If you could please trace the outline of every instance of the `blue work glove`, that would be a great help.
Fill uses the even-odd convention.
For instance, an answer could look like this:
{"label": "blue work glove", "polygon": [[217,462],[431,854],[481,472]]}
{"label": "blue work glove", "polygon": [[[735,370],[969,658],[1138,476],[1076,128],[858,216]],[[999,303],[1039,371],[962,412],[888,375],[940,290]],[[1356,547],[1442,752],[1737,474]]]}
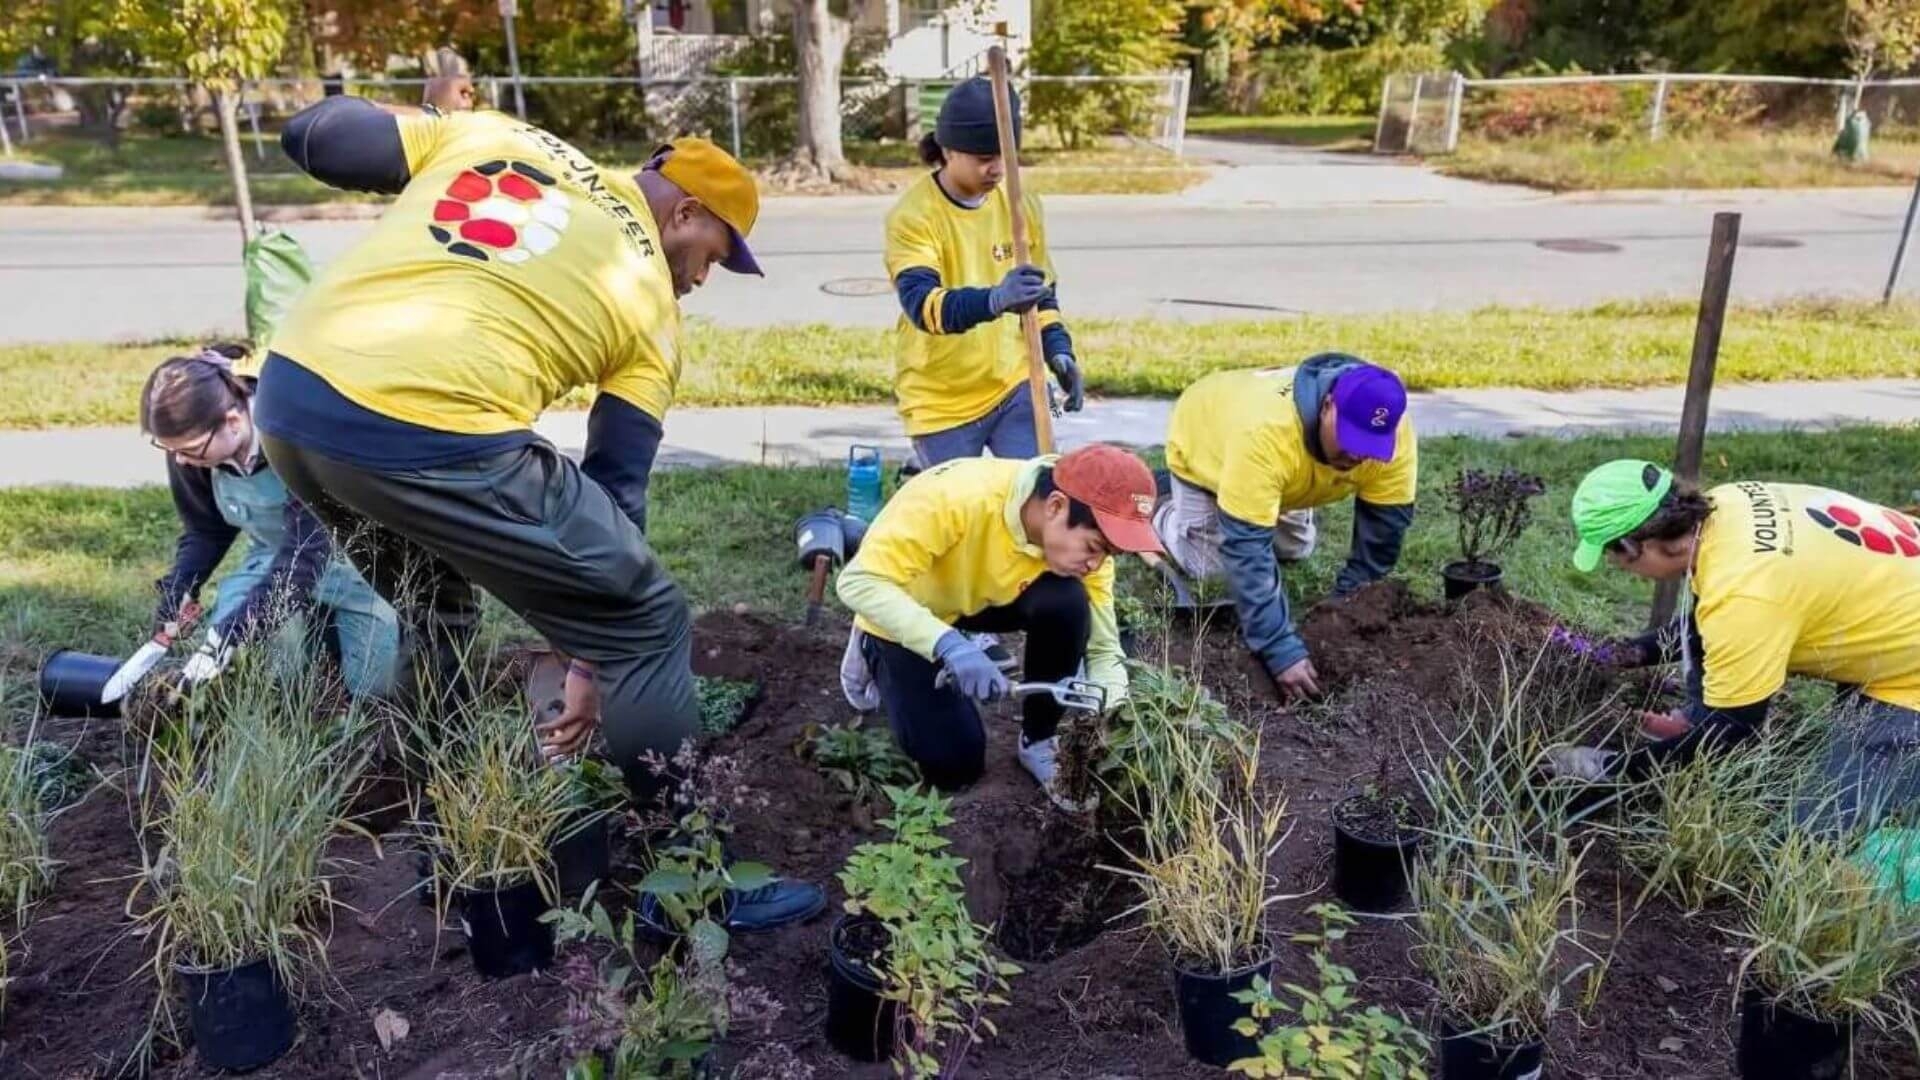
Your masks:
{"label": "blue work glove", "polygon": [[1011,693],[1011,683],[986,652],[958,630],[950,630],[939,639],[935,647],[935,657],[944,669],[944,673],[963,694],[979,702],[990,702]]}
{"label": "blue work glove", "polygon": [[1074,358],[1071,354],[1061,353],[1048,358],[1047,366],[1058,381],[1065,398],[1063,410],[1069,413],[1080,412],[1084,405],[1084,381]]}
{"label": "blue work glove", "polygon": [[1022,313],[1031,309],[1046,295],[1047,287],[1044,271],[1037,267],[1029,265],[1020,265],[1009,270],[1000,283],[989,290],[989,306],[993,315],[998,316],[1009,312]]}

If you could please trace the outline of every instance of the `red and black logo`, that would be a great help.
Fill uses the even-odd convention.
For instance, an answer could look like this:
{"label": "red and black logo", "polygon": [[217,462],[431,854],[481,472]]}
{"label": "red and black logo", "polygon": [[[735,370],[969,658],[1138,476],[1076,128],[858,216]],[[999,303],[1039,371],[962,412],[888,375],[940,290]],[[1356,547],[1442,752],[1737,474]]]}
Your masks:
{"label": "red and black logo", "polygon": [[430,235],[451,253],[482,261],[496,259],[511,264],[519,264],[556,246],[572,215],[569,200],[556,186],[555,178],[525,162],[495,159],[462,171],[434,207]]}
{"label": "red and black logo", "polygon": [[1920,526],[1905,515],[1890,509],[1851,501],[1837,494],[1827,493],[1823,505],[1806,506],[1806,513],[1814,521],[1842,540],[1878,554],[1920,558]]}

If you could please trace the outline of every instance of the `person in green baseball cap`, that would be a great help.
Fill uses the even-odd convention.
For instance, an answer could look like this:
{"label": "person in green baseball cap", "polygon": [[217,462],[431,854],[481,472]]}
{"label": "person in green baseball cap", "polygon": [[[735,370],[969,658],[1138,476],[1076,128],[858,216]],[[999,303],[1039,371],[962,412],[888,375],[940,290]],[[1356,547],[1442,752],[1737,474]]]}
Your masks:
{"label": "person in green baseball cap", "polygon": [[1674,625],[1633,640],[1625,666],[1684,661],[1688,706],[1669,713],[1642,714],[1648,745],[1625,754],[1593,747],[1557,747],[1548,752],[1551,772],[1590,780],[1638,779],[1654,765],[1746,740],[1765,724],[1770,704],[1792,674],[1829,680],[1846,688],[1820,778],[1796,799],[1796,818],[1812,827],[1844,831],[1920,803],[1920,525],[1903,513],[1844,493],[1807,485],[1742,480],[1703,491],[1650,461],[1613,460],[1589,472],[1572,499],[1576,568],[1592,572],[1601,562],[1654,581],[1684,581],[1682,613]]}

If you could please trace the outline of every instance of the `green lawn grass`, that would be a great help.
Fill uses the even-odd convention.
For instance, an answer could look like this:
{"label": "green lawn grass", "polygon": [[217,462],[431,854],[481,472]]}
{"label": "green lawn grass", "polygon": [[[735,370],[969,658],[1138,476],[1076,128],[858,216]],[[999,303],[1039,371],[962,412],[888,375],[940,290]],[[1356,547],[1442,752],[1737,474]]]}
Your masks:
{"label": "green lawn grass", "polygon": [[1466,178],[1523,184],[1554,190],[1768,188],[1879,186],[1909,186],[1920,169],[1920,141],[1875,138],[1870,162],[1855,165],[1831,156],[1832,135],[1788,133],[1750,133],[1705,137],[1670,137],[1656,142],[1639,136],[1596,141],[1566,134],[1498,141],[1464,137],[1456,154],[1431,160],[1442,172]]}
{"label": "green lawn grass", "polygon": [[[25,159],[62,165],[65,175],[53,181],[0,181],[0,205],[228,206],[234,199],[220,142],[208,136],[126,134],[116,149],[93,137],[50,132],[18,148]],[[1160,194],[1176,192],[1205,180],[1209,170],[1182,166],[1166,153],[1150,147],[1077,149],[1036,147],[1024,152],[1026,187],[1038,194]],[[251,135],[242,135],[255,203],[263,206],[380,201],[378,196],[336,191],[295,170],[279,149],[276,134],[265,133],[257,155]],[[849,144],[849,159],[862,168],[862,186],[879,190],[903,188],[922,172],[910,145],[897,143]],[[582,147],[608,168],[637,170],[650,147],[630,144],[588,145]],[[762,169],[773,162],[750,159],[749,166]]]}
{"label": "green lawn grass", "polygon": [[1243,116],[1227,114],[1190,115],[1187,127],[1188,134],[1315,148],[1347,150],[1370,148],[1376,119],[1365,116]]}
{"label": "green lawn grass", "polygon": [[[142,636],[152,607],[151,584],[168,561],[177,524],[164,488],[134,490],[38,489],[0,491],[0,673],[18,677],[49,649],[66,647],[123,655]],[[1586,626],[1621,631],[1644,621],[1650,593],[1644,583],[1619,573],[1578,574],[1568,562],[1574,541],[1566,513],[1572,490],[1587,468],[1616,456],[1666,457],[1673,450],[1670,438],[1591,437],[1572,441],[1435,439],[1423,443],[1418,515],[1399,570],[1422,595],[1438,595],[1438,568],[1453,557],[1452,525],[1442,507],[1441,487],[1461,466],[1517,467],[1540,474],[1549,483],[1535,525],[1505,562],[1509,587]],[[829,468],[739,468],[661,471],[653,485],[650,539],[695,605],[704,611],[740,603],[795,618],[804,606],[804,577],[795,569],[790,523],[806,511],[841,500],[843,472]],[[1905,504],[1916,485],[1910,463],[1920,459],[1920,429],[1855,429],[1829,433],[1715,435],[1707,446],[1706,482],[1751,478],[1818,482],[1884,503]],[[1289,586],[1304,603],[1323,595],[1346,555],[1351,508],[1339,505],[1324,512],[1321,551],[1288,575]],[[499,635],[519,633],[512,621],[493,607],[491,624]],[[831,687],[833,672],[821,671],[822,688]],[[1141,579],[1129,570],[1122,583]]]}
{"label": "green lawn grass", "polygon": [[[1200,323],[1074,320],[1074,335],[1092,393],[1103,395],[1174,396],[1201,374],[1220,369],[1291,363],[1319,351],[1344,350],[1396,368],[1415,389],[1503,386],[1555,389],[1659,385],[1684,382],[1694,325],[1693,306],[1682,302],[1614,304],[1589,310],[1487,309],[1475,312],[1302,317],[1290,320]],[[690,326],[679,403],[692,405],[829,404],[890,401],[893,370],[892,331],[822,326],[737,329],[696,321]],[[1726,326],[1719,369],[1722,380],[1766,381],[1920,375],[1920,306],[1809,301],[1735,311]],[[139,387],[158,360],[189,347],[186,341],[130,345],[82,343],[0,346],[0,429],[133,423]]]}

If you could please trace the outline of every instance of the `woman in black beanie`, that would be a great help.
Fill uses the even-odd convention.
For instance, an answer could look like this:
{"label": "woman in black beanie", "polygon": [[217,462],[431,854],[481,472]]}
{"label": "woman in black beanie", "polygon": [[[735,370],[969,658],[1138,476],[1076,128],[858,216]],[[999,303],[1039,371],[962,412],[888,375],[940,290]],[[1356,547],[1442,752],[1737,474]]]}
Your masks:
{"label": "woman in black beanie", "polygon": [[[1031,194],[1024,199],[1031,264],[1014,265],[1011,205],[1001,185],[1005,172],[995,119],[991,83],[977,76],[956,86],[944,100],[934,132],[921,141],[921,157],[934,170],[907,188],[887,218],[886,264],[904,311],[897,328],[896,398],[922,467],[991,450],[997,458],[1027,458],[1038,454],[1022,333],[1017,320],[1001,317],[1037,309],[1048,366],[1063,389],[1066,411],[1080,410],[1084,389],[1070,336],[1061,320],[1040,207]],[[1018,95],[1010,99],[1016,150],[1021,136]]]}

